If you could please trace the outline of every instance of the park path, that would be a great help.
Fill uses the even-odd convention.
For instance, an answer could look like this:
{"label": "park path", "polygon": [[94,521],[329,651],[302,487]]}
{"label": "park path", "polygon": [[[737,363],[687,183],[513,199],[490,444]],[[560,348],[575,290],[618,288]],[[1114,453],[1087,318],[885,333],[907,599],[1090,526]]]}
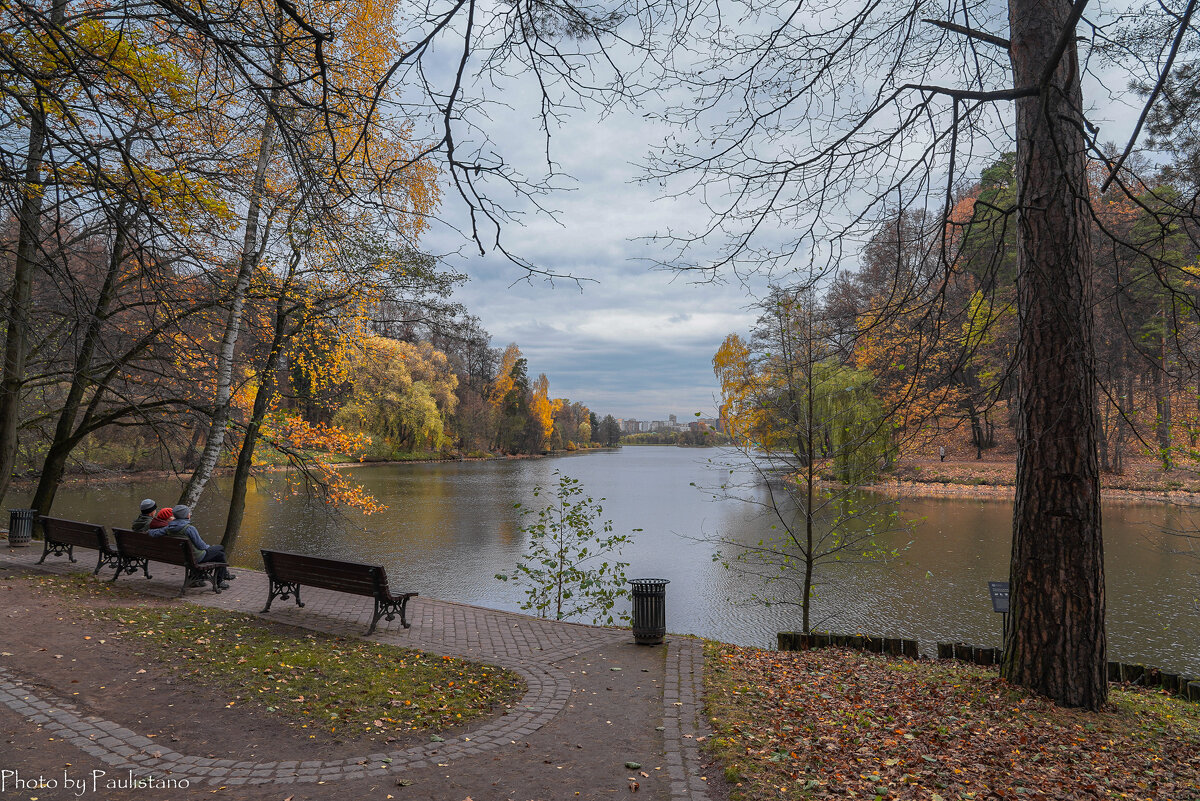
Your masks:
{"label": "park path", "polygon": [[[382,619],[373,639],[381,642],[495,664],[516,672],[527,682],[527,692],[511,710],[448,740],[330,760],[254,761],[203,757],[176,751],[112,721],[81,712],[72,703],[24,680],[0,663],[0,703],[112,769],[140,774],[167,775],[209,785],[282,785],[326,783],[402,774],[508,750],[564,713],[578,679],[564,666],[592,653],[631,641],[629,630],[564,623],[420,596],[409,601],[410,630]],[[642,744],[643,753],[660,756],[669,778],[661,793],[640,795],[679,801],[710,801],[696,737],[707,734],[702,713],[702,646],[693,638],[669,636],[658,685],[662,687],[662,728]],[[304,587],[305,609],[277,600],[269,614],[259,613],[269,591],[265,573],[242,568],[230,589],[218,595],[204,589],[190,590],[186,602],[257,615],[267,619],[338,636],[362,637],[371,619],[371,599]],[[2,549],[0,564],[61,574],[88,571],[89,551],[81,551],[78,564],[52,556],[41,566],[35,564],[42,553],[35,547]],[[118,581],[125,587],[159,597],[174,597],[182,580],[182,569],[154,563],[150,581],[138,574]],[[519,758],[499,760],[500,770],[524,771]],[[622,704],[618,693],[597,696],[597,704]]]}

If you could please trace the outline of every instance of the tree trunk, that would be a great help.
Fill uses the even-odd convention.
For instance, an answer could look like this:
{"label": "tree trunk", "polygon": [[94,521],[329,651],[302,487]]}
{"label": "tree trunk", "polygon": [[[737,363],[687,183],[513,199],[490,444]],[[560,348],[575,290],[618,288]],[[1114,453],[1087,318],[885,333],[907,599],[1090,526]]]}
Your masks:
{"label": "tree trunk", "polygon": [[1107,700],[1105,613],[1099,482],[1096,448],[1097,407],[1092,336],[1092,263],[1079,65],[1073,30],[1066,30],[1072,7],[1068,0],[1010,0],[1011,56],[1016,87],[1038,86],[1065,34],[1067,43],[1040,95],[1017,100],[1018,276],[1019,345],[1018,349],[1017,478],[1011,570],[1011,621],[1002,669],[1004,678],[1047,696],[1060,705],[1100,709]]}
{"label": "tree trunk", "polygon": [[1109,434],[1112,429],[1112,413],[1111,404],[1102,404],[1102,415],[1100,423],[1100,435],[1097,442],[1099,468],[1102,472],[1113,473],[1109,458]]}
{"label": "tree trunk", "polygon": [[222,543],[228,555],[233,552],[244,516],[245,500],[256,444],[267,412],[275,395],[276,383],[276,373],[282,360],[285,341],[292,332],[286,332],[288,311],[285,307],[287,291],[293,277],[297,258],[284,284],[280,287],[275,309],[272,341],[262,370],[260,383],[244,435],[233,479],[230,504]]}
{"label": "tree trunk", "polygon": [[[34,109],[30,119],[24,178],[20,190],[22,196],[17,220],[19,229],[12,280],[7,299],[7,328],[4,347],[3,370],[0,374],[0,501],[4,498],[11,480],[18,447],[18,425],[20,413],[20,397],[25,381],[25,366],[27,357],[33,278],[39,267],[38,255],[42,245],[42,202],[45,190],[42,181],[42,164],[46,149],[47,127],[42,87],[38,87],[32,104]],[[51,27],[58,30],[65,23],[66,0],[54,0],[51,12]]]}
{"label": "tree trunk", "polygon": [[[258,263],[258,228],[266,175],[272,149],[275,132],[275,119],[268,110],[263,129],[255,175],[249,199],[244,238],[238,272],[231,291],[230,306],[221,345],[217,357],[216,383],[212,415],[203,453],[179,500],[180,505],[195,506],[215,468],[224,443],[230,412],[235,347],[239,336],[244,304],[251,277]],[[273,99],[279,94],[275,89]]]}
{"label": "tree trunk", "polygon": [[972,434],[971,444],[975,445],[977,452],[977,460],[982,460],[982,452],[984,445],[985,433],[979,415],[972,402],[966,401],[965,406],[968,416]]}
{"label": "tree trunk", "polygon": [[[71,384],[61,410],[51,445],[46,456],[32,505],[40,514],[49,515],[58,486],[64,474],[68,456],[81,439],[75,427],[86,389],[91,383],[91,364],[115,291],[118,275],[125,256],[126,226],[118,211],[115,234],[106,275],[88,321],[75,361],[71,377]],[[104,387],[97,387],[96,392],[102,392]]]}
{"label": "tree trunk", "polygon": [[1153,384],[1156,408],[1156,420],[1155,431],[1161,465],[1164,472],[1172,470],[1173,464],[1171,422],[1171,403],[1167,331],[1168,319],[1165,308],[1160,313],[1162,328],[1159,361],[1153,368]]}
{"label": "tree trunk", "polygon": [[250,418],[245,430],[231,489],[230,505],[223,537],[221,543],[228,554],[232,554],[239,533],[245,510],[245,500],[256,444],[275,389],[274,374],[278,367],[282,350],[282,335],[277,329],[271,351],[268,355]]}
{"label": "tree trunk", "polygon": [[1123,380],[1119,385],[1122,394],[1118,395],[1118,407],[1119,415],[1116,425],[1112,455],[1111,459],[1114,473],[1121,476],[1124,470],[1123,463],[1126,444],[1126,435],[1129,428],[1127,420],[1131,418],[1134,412],[1132,399],[1134,390],[1132,375],[1126,369],[1126,374]]}

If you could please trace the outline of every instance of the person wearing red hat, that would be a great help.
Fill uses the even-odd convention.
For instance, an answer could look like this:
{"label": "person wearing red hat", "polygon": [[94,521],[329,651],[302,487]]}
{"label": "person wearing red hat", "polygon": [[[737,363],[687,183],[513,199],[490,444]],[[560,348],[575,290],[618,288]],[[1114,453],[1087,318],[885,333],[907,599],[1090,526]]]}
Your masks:
{"label": "person wearing red hat", "polygon": [[147,530],[151,532],[161,534],[161,529],[166,528],[168,524],[174,520],[173,508],[169,507],[164,507],[157,512],[150,521]]}

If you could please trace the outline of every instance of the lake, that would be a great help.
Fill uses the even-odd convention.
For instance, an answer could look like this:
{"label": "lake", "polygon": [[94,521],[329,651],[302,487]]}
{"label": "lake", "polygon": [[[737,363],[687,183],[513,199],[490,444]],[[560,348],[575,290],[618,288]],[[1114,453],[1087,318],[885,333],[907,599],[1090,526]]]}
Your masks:
{"label": "lake", "polygon": [[[667,578],[667,629],[741,644],[773,647],[776,631],[799,629],[799,609],[785,605],[762,606],[747,599],[765,586],[714,561],[714,537],[751,544],[770,534],[769,523],[754,504],[714,497],[704,490],[730,477],[718,464],[733,453],[724,449],[629,447],[550,458],[364,466],[348,471],[390,508],[376,515],[340,514],[301,494],[289,494],[282,475],[273,473],[251,486],[242,535],[232,562],[260,568],[259,547],[385,564],[394,586],[434,597],[517,611],[523,598],[520,588],[493,578],[496,573],[511,570],[526,546],[517,503],[532,504],[534,487],[554,485],[556,470],[580,480],[593,498],[605,497],[604,513],[619,534],[640,528],[621,554],[629,577]],[[917,638],[928,655],[937,640],[1000,645],[1001,617],[991,611],[986,581],[1007,579],[1011,534],[1011,503],[1005,500],[902,499],[901,516],[916,522],[910,531],[891,536],[890,545],[907,546],[894,560],[836,567],[825,574],[814,609],[814,628]],[[1162,529],[1200,529],[1200,514],[1161,504],[1108,503],[1103,507],[1110,658],[1200,675],[1200,561],[1169,553],[1171,541]],[[53,510],[57,516],[122,526],[130,524],[143,496],[170,503],[179,496],[180,483],[134,479],[63,488]],[[227,481],[212,483],[192,516],[207,541],[218,542],[225,517]],[[29,500],[13,492],[13,505]]]}

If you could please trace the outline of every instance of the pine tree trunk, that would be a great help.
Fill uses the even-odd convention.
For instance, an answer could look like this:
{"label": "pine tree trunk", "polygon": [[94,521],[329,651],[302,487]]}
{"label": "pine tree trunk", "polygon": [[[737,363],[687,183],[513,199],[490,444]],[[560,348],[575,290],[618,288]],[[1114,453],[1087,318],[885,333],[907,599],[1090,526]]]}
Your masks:
{"label": "pine tree trunk", "polygon": [[[1098,465],[1096,455],[1097,408],[1092,337],[1092,271],[1079,64],[1072,30],[1067,32],[1066,46],[1041,94],[1017,100],[1018,276],[1019,345],[1018,349],[1017,478],[1011,575],[1011,623],[1001,675],[1065,706],[1099,709],[1107,700],[1105,608]],[[1059,46],[1072,9],[1069,0],[1010,0],[1011,56],[1016,87],[1037,86]]]}

